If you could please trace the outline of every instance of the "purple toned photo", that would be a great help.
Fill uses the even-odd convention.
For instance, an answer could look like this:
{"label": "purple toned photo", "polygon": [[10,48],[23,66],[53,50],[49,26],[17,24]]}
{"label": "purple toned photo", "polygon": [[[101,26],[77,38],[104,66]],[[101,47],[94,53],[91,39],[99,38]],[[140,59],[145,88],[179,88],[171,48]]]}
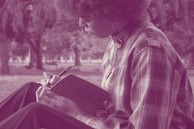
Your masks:
{"label": "purple toned photo", "polygon": [[[25,83],[3,99],[0,103],[0,129],[194,129],[194,100],[192,88],[187,70],[193,66],[184,64],[194,61],[191,58],[193,47],[188,48],[183,45],[181,47],[182,38],[186,36],[188,40],[184,40],[185,44],[193,41],[194,27],[189,27],[191,19],[185,16],[193,16],[191,7],[182,0],[177,0],[168,2],[161,0],[62,0],[17,0],[3,0],[0,3],[0,18],[4,19],[0,21],[0,47],[1,74],[6,74],[11,73],[9,67],[9,62],[13,63],[16,57],[21,63],[28,57],[23,69],[33,71],[37,70],[44,71],[42,81],[29,82]],[[93,73],[94,79],[97,83],[90,81],[91,77],[89,67],[92,62],[98,64],[102,63],[102,68],[95,69]],[[56,70],[54,73],[49,72],[48,68],[58,69],[59,62],[65,64],[66,69],[61,72]],[[89,63],[83,71],[82,62]],[[9,58],[8,49],[10,49],[12,58]],[[93,56],[88,56],[88,53],[93,54]],[[74,57],[68,56],[74,53]],[[86,56],[88,60],[83,61]],[[1,40],[6,42],[1,44]],[[107,41],[104,46],[103,41]],[[181,13],[179,9],[184,10]],[[96,60],[92,61],[91,57]],[[181,36],[180,32],[184,32]],[[69,57],[67,60],[63,58]]]}

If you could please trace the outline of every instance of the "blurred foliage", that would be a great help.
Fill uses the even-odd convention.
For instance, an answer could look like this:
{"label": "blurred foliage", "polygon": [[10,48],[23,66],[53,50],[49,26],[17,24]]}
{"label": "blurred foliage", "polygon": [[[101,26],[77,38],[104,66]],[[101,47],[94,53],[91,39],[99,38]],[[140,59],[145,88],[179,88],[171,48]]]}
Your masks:
{"label": "blurred foliage", "polygon": [[169,39],[177,51],[183,59],[187,60],[189,59],[188,63],[192,63],[194,64],[193,60],[190,56],[194,54],[194,24],[193,26],[194,18],[194,1],[192,0],[154,0],[151,5],[149,9],[149,13],[151,14],[151,18],[154,24],[155,24],[164,31],[167,35]]}
{"label": "blurred foliage", "polygon": [[[97,37],[93,36],[90,36],[81,30],[83,29],[78,26],[78,17],[75,16],[71,10],[73,9],[68,9],[73,6],[72,3],[67,3],[69,2],[73,2],[68,0],[66,1],[62,0],[58,0],[57,2],[56,0],[57,12],[57,20],[55,26],[44,34],[42,42],[43,42],[44,46],[44,52],[46,55],[46,57],[52,57],[52,59],[55,55],[57,57],[61,56],[65,57],[74,56],[75,58],[86,58],[91,57],[102,58],[103,53],[106,45],[105,42],[108,39],[101,39]],[[76,56],[76,51],[80,51],[77,53],[79,53],[78,57],[75,57]]]}
{"label": "blurred foliage", "polygon": [[[150,14],[152,22],[166,33],[169,39],[180,55],[182,57],[187,59],[193,53],[194,45],[194,28],[193,24],[194,18],[194,0],[153,0],[150,6],[148,11]],[[76,20],[77,22],[77,17],[75,14],[76,9],[75,8],[75,0],[57,0],[56,3],[58,14],[57,26],[52,30],[53,32],[49,31],[50,34],[45,39],[49,40],[50,44],[56,43],[56,48],[61,46],[66,49],[59,48],[58,50],[66,55],[69,52],[71,52],[72,48],[76,46],[80,49],[81,55],[86,56],[91,56],[95,58],[99,56],[100,57],[102,56],[106,43],[104,45],[105,39],[100,40],[95,37],[90,37],[84,34],[77,25]],[[54,39],[48,39],[54,37]],[[57,46],[57,44],[62,44],[60,45]]]}
{"label": "blurred foliage", "polygon": [[[42,54],[47,58],[58,58],[62,56],[64,57],[75,56],[76,54],[75,50],[79,53],[78,57],[74,57],[77,58],[81,57],[84,58],[90,57],[95,58],[101,58],[103,54],[106,45],[105,42],[109,39],[101,39],[94,36],[89,36],[81,30],[78,25],[78,18],[75,14],[75,4],[76,0],[0,0],[0,27],[1,37],[3,34],[7,38],[8,42],[13,42],[13,41],[21,45],[16,45],[10,49],[13,53],[19,56],[24,55],[28,52],[28,47],[23,47],[22,42],[24,44],[30,42],[28,41],[35,42],[38,38],[40,43],[39,48]],[[194,0],[152,0],[152,4],[150,6],[148,11],[151,17],[150,17],[153,23],[160,28],[165,32],[175,48],[182,57],[190,60],[192,58],[194,47],[194,28],[193,24],[194,18]],[[28,4],[32,4],[34,13],[29,12],[31,8]]]}

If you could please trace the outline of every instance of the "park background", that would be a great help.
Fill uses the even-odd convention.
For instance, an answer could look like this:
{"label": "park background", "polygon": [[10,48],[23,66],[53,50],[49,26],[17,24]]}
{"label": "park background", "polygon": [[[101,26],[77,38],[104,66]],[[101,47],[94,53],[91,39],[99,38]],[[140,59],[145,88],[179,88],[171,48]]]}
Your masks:
{"label": "park background", "polygon": [[[73,67],[70,72],[79,76],[98,85],[100,85],[101,76],[103,71],[101,67],[102,59],[106,47],[106,43],[109,39],[104,37],[104,39],[89,35],[83,32],[83,28],[79,27],[78,18],[75,14],[75,4],[76,0],[0,0],[0,101],[16,89],[26,82],[33,81],[39,81],[42,77],[42,73],[45,71],[51,72],[56,74],[72,65]],[[194,86],[194,7],[194,0],[153,0],[148,10],[152,22],[162,30],[163,30],[179,54],[185,66],[188,70],[189,75],[193,88]]]}

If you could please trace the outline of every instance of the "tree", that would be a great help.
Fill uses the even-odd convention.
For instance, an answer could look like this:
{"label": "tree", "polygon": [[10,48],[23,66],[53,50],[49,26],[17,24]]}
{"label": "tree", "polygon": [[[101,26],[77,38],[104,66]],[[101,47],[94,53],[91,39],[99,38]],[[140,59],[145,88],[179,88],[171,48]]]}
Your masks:
{"label": "tree", "polygon": [[0,50],[1,68],[1,73],[4,74],[9,74],[9,63],[8,65],[9,58],[9,54],[8,43],[12,40],[14,36],[17,32],[17,28],[20,24],[20,20],[16,18],[22,13],[18,13],[16,16],[16,11],[20,10],[20,8],[18,4],[18,1],[12,0],[2,0],[0,4],[1,8],[0,9]]}
{"label": "tree", "polygon": [[27,43],[29,43],[30,49],[30,53],[31,55],[29,67],[31,67],[35,62],[37,70],[38,69],[42,69],[43,68],[42,64],[41,45],[42,36],[45,31],[46,28],[52,28],[56,20],[56,10],[53,3],[55,1],[43,1],[37,0],[26,4],[24,11],[24,23],[26,36],[24,36]]}
{"label": "tree", "polygon": [[73,64],[77,66],[81,65],[81,63],[80,58],[87,57],[92,57],[101,58],[103,54],[106,44],[104,43],[106,39],[97,38],[97,37],[86,34],[85,32],[78,27],[77,20],[75,19],[70,19],[69,20],[65,13],[65,15],[60,14],[62,15],[59,19],[58,18],[56,23],[51,30],[46,32],[43,37],[43,40],[45,48],[45,53],[46,55],[50,55],[50,57],[55,58],[58,56],[62,56],[67,57],[72,53],[73,53],[75,64]]}

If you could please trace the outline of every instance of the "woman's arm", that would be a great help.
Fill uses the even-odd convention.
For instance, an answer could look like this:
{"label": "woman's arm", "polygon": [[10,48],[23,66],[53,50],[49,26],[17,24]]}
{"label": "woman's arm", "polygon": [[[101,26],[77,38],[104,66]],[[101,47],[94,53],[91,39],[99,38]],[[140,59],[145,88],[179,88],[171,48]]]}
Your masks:
{"label": "woman's arm", "polygon": [[130,93],[131,97],[130,104],[132,108],[133,112],[131,116],[130,117],[130,121],[133,125],[135,129],[168,129],[171,116],[169,116],[171,99],[171,81],[172,69],[167,56],[167,55],[162,48],[150,46],[149,45],[144,48],[143,48],[136,53],[132,61],[131,73],[132,81],[131,91]]}

